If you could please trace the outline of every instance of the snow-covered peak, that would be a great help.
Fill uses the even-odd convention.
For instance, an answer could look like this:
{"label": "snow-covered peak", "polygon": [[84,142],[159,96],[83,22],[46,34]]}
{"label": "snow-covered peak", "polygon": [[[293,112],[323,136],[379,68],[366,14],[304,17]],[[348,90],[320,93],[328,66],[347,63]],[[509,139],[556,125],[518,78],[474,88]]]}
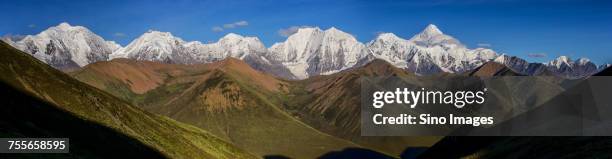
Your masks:
{"label": "snow-covered peak", "polygon": [[423,34],[429,35],[430,36],[443,35],[443,33],[437,26],[433,24],[429,24],[424,30],[422,33]]}
{"label": "snow-covered peak", "polygon": [[185,43],[181,38],[175,37],[169,32],[164,32],[153,30],[149,30],[139,37],[131,42],[125,47],[117,50],[111,55],[111,58],[130,58],[138,60],[159,61],[163,61],[173,63],[189,63],[188,61],[192,58],[187,55],[184,55],[183,50],[185,50],[183,46]]}
{"label": "snow-covered peak", "polygon": [[227,56],[242,59],[249,54],[253,53],[257,53],[266,52],[267,50],[262,42],[256,37],[247,37],[233,33],[230,33],[220,39],[217,43],[210,44],[209,48],[220,47],[215,49],[222,50],[218,53],[225,54],[221,56],[229,57]]}
{"label": "snow-covered peak", "polygon": [[310,34],[318,32],[322,32],[322,30],[318,27],[302,27],[298,28],[298,29],[295,34]]}
{"label": "snow-covered peak", "polygon": [[589,59],[585,58],[580,58],[576,60],[576,63],[580,65],[584,65],[590,63],[591,61]]}
{"label": "snow-covered peak", "polygon": [[379,59],[383,59],[397,67],[407,69],[418,74],[423,75],[433,74],[441,72],[447,72],[454,73],[467,71],[477,67],[497,57],[497,53],[493,50],[484,48],[468,49],[457,40],[450,36],[443,33],[437,26],[430,24],[420,33],[414,36],[409,40],[402,39],[391,33],[387,33],[379,34],[376,39],[368,43],[368,48],[374,57]]}
{"label": "snow-covered peak", "polygon": [[57,26],[56,27],[60,29],[65,30],[72,29],[73,27],[73,26],[66,22],[63,22],[61,23]]}
{"label": "snow-covered peak", "polygon": [[584,77],[589,76],[599,71],[598,66],[593,63],[588,59],[584,58],[580,58],[574,61],[572,61],[569,57],[565,56],[561,56],[551,61],[546,64],[549,71],[550,71],[556,75],[568,78],[580,78]]}
{"label": "snow-covered peak", "polygon": [[164,32],[152,30],[150,30],[142,35],[138,38],[131,42],[128,46],[139,45],[143,45],[147,44],[154,45],[166,45],[167,43],[174,44],[181,43],[185,42],[181,39],[172,35],[170,32]]}
{"label": "snow-covered peak", "polygon": [[112,42],[106,41],[101,37],[92,32],[87,28],[80,26],[73,26],[65,22],[63,22],[56,26],[51,27],[43,31],[36,35],[29,35],[13,44],[17,48],[23,51],[31,54],[38,59],[56,68],[61,69],[70,70],[76,68],[81,67],[93,62],[107,60],[112,51],[120,47],[116,43]]}
{"label": "snow-covered peak", "polygon": [[466,47],[462,44],[456,39],[448,35],[444,34],[443,33],[443,32],[439,30],[437,26],[430,24],[420,33],[412,37],[410,40],[411,41],[420,46],[427,47],[441,46],[442,47],[446,49],[450,49],[454,48],[459,47],[465,48]]}
{"label": "snow-covered peak", "polygon": [[502,54],[495,58],[493,61],[499,63],[503,64],[504,63],[508,60],[509,56],[504,53],[502,53]]}
{"label": "snow-covered peak", "polygon": [[168,32],[163,32],[155,30],[148,30],[148,31],[135,40],[136,41],[140,40],[149,41],[168,40],[178,40],[182,41],[181,39],[173,36],[172,33]]}
{"label": "snow-covered peak", "polygon": [[228,34],[221,38],[221,40],[239,40],[244,38],[243,36],[233,33],[228,33]]}
{"label": "snow-covered peak", "polygon": [[356,39],[352,35],[342,31],[334,27],[332,27],[328,29],[323,32],[327,35],[325,36],[331,36],[340,38],[351,39]]}
{"label": "snow-covered peak", "polygon": [[548,63],[549,66],[554,66],[558,68],[559,68],[563,65],[568,65],[569,67],[570,63],[572,63],[570,58],[566,56],[559,56],[559,57],[549,62]]}
{"label": "snow-covered peak", "polygon": [[267,50],[261,41],[256,37],[247,37],[233,33],[229,33],[218,40],[217,42],[205,44],[199,41],[194,41],[188,42],[184,41],[180,38],[174,36],[170,33],[151,30],[145,33],[133,41],[126,47],[118,50],[113,53],[112,58],[129,58],[138,60],[159,61],[170,63],[175,63],[188,64],[212,62],[224,59],[228,57],[232,57],[242,59],[251,54],[259,54],[267,51]]}
{"label": "snow-covered peak", "polygon": [[350,41],[354,43],[359,43],[356,38],[352,35],[350,34],[337,29],[338,28],[332,27],[324,31],[325,37],[324,37],[325,39],[334,40],[346,40]]}
{"label": "snow-covered peak", "polygon": [[377,41],[388,42],[403,41],[407,41],[404,39],[399,37],[393,33],[381,33],[372,41],[370,43],[376,42]]}
{"label": "snow-covered peak", "polygon": [[229,33],[218,41],[219,44],[227,47],[238,46],[243,47],[247,47],[250,49],[254,49],[258,51],[265,51],[265,47],[263,43],[256,37],[247,37],[240,35],[232,33]]}
{"label": "snow-covered peak", "polygon": [[364,44],[356,40],[355,37],[334,27],[332,27],[324,31],[317,27],[308,27],[299,29],[296,33],[289,36],[285,42],[275,44],[269,49],[270,51],[266,56],[266,58],[281,62],[296,77],[302,79],[313,75],[328,74],[352,67],[367,55],[367,51]]}
{"label": "snow-covered peak", "polygon": [[560,57],[556,58],[557,61],[564,62],[565,63],[569,63],[570,59],[569,57],[565,56],[558,56]]}

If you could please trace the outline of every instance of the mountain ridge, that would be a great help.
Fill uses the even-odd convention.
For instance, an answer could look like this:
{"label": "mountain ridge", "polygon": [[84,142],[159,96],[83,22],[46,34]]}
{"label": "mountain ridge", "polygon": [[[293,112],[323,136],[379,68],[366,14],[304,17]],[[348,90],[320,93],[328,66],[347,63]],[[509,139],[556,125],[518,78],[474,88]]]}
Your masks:
{"label": "mountain ridge", "polygon": [[[323,30],[317,27],[303,27],[283,41],[266,48],[257,37],[250,37],[229,33],[222,37],[216,42],[204,44],[198,41],[185,41],[167,32],[149,30],[123,48],[112,41],[105,41],[84,27],[80,26],[72,26],[67,23],[62,23],[40,33],[42,34],[51,30],[82,30],[93,39],[91,45],[100,47],[102,51],[93,51],[89,53],[80,49],[69,49],[74,46],[63,46],[74,39],[60,38],[49,42],[34,42],[32,36],[16,41],[9,38],[2,38],[8,43],[27,52],[33,54],[43,61],[57,68],[64,70],[72,70],[97,61],[107,61],[116,58],[130,58],[139,60],[158,61],[167,63],[190,64],[209,63],[232,57],[244,60],[254,68],[287,79],[304,79],[312,76],[332,74],[354,67],[358,67],[374,59],[383,59],[400,68],[406,69],[421,75],[430,75],[442,72],[453,73],[460,73],[474,69],[491,60],[495,61],[499,58],[505,58],[505,54],[499,55],[493,50],[485,48],[479,48],[469,49],[452,36],[444,34],[436,25],[430,24],[422,31],[409,39],[403,39],[392,33],[379,34],[376,38],[366,43],[360,42],[352,35],[334,27]],[[553,75],[569,78],[580,78],[591,75],[602,69],[604,65],[598,66],[588,60],[583,58],[570,62],[559,62],[561,57],[543,64],[535,63],[531,64],[520,58],[516,58],[518,63],[503,63],[521,74],[534,75],[543,68],[547,68]],[[49,55],[45,54],[39,50],[51,50]],[[83,44],[76,48],[88,48]],[[42,46],[48,43],[50,47]]]}

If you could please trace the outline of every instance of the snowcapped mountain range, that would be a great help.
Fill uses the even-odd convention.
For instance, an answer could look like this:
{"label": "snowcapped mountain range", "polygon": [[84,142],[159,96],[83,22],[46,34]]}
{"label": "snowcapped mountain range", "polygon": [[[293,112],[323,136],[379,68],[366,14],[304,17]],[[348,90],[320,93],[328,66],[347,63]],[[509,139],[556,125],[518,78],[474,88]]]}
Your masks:
{"label": "snowcapped mountain range", "polygon": [[101,37],[95,34],[86,28],[81,26],[72,26],[67,23],[62,23],[57,26],[52,27],[36,35],[29,35],[22,39],[14,42],[7,40],[9,44],[23,51],[31,54],[38,59],[56,68],[64,70],[69,70],[79,68],[94,62],[109,59],[109,55],[121,47],[113,41],[106,41]]}
{"label": "snowcapped mountain range", "polygon": [[578,78],[591,75],[609,65],[603,65],[599,67],[584,57],[573,61],[567,57],[563,56],[547,63],[530,63],[521,58],[505,55],[498,55],[495,51],[485,48],[470,49],[451,36],[445,34],[434,25],[429,25],[420,33],[407,40],[399,37],[392,33],[381,33],[373,40],[365,44],[360,42],[353,36],[334,27],[324,30],[316,27],[300,28],[285,41],[277,43],[268,48],[256,37],[246,37],[232,33],[226,35],[214,43],[205,44],[198,41],[187,42],[167,32],[149,30],[123,48],[112,41],[106,41],[83,26],[72,26],[65,22],[35,35],[29,35],[22,39],[15,41],[9,38],[3,38],[2,40],[19,49],[31,54],[38,59],[56,68],[64,70],[70,70],[82,67],[93,62],[110,60],[116,58],[124,58],[182,64],[208,63],[231,57],[243,60],[256,69],[290,79],[303,79],[316,75],[332,74],[340,71],[365,64],[373,59],[382,59],[400,68],[406,69],[421,75],[428,75],[442,72],[459,73],[474,69],[489,61],[501,63],[522,74],[533,75],[551,74],[568,78]]}
{"label": "snowcapped mountain range", "polygon": [[444,34],[434,25],[429,25],[424,31],[407,40],[401,38],[392,33],[385,33],[381,34],[374,40],[368,43],[368,48],[374,57],[385,60],[400,68],[404,68],[419,74],[425,75],[438,73],[442,71],[445,72],[462,72],[473,69],[498,56],[493,50],[483,48],[471,49],[467,48],[457,40],[450,36]]}

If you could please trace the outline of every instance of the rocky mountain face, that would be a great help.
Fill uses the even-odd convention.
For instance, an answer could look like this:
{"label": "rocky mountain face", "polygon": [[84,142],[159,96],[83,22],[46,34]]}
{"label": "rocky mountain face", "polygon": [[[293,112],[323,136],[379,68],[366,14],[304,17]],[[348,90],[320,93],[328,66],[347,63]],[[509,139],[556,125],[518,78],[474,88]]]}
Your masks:
{"label": "rocky mountain face", "polygon": [[32,55],[36,58],[56,68],[64,70],[69,70],[82,67],[88,64],[99,61],[104,61],[108,60],[111,53],[121,47],[113,41],[106,41],[86,28],[81,26],[72,26],[67,23],[62,23],[57,26],[52,27],[36,35],[29,35],[18,41],[13,41],[5,40],[12,46]]}
{"label": "rocky mountain face", "polygon": [[366,44],[357,41],[355,37],[334,27],[325,30],[315,27],[301,28],[283,42],[277,43],[268,48],[256,37],[245,37],[231,32],[214,43],[202,43],[198,41],[187,42],[167,32],[153,31],[148,31],[124,47],[120,46],[112,41],[106,41],[82,26],[72,26],[67,23],[62,23],[44,31],[37,35],[33,35],[20,39],[2,38],[2,40],[15,47],[33,55],[40,60],[62,70],[71,70],[98,61],[106,61],[117,58],[126,58],[147,61],[154,61],[177,64],[195,64],[215,62],[230,57],[243,60],[255,69],[288,79],[303,79],[318,75],[326,75],[363,65],[375,59],[382,59],[397,67],[411,71],[419,75],[430,75],[443,72],[452,73],[463,73],[474,69],[489,61],[493,61],[504,64],[519,73],[527,75],[553,75],[568,78],[578,78],[588,76],[604,68],[605,66],[598,67],[587,59],[582,58],[572,62],[568,57],[561,57],[547,63],[530,63],[521,58],[504,55],[498,55],[495,51],[485,48],[470,49],[451,36],[444,34],[436,25],[429,25],[420,33],[409,39],[403,39],[392,33],[385,33],[381,34]]}

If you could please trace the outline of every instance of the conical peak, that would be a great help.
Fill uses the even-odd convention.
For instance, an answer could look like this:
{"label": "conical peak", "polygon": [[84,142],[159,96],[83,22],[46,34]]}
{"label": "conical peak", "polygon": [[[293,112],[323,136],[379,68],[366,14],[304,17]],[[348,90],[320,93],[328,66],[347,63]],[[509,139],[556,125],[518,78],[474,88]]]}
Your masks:
{"label": "conical peak", "polygon": [[244,37],[238,34],[233,33],[229,33],[222,38],[223,39],[240,39]]}
{"label": "conical peak", "polygon": [[443,34],[443,32],[439,30],[439,29],[436,25],[432,24],[430,24],[423,30],[422,34],[434,35]]}

